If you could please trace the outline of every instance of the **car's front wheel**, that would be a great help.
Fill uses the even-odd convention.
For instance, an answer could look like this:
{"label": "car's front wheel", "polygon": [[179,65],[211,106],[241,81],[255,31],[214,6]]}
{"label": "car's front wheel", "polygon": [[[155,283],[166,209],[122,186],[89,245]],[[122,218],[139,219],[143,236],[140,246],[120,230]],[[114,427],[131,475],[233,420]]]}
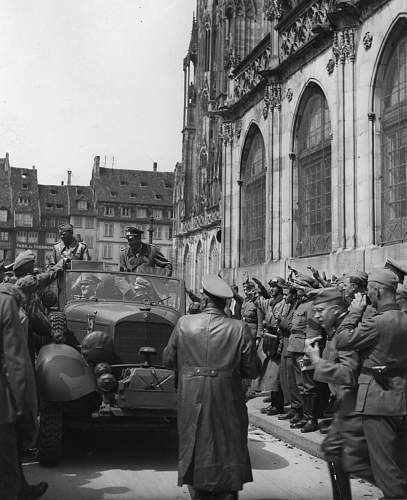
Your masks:
{"label": "car's front wheel", "polygon": [[57,403],[42,402],[40,412],[40,425],[38,447],[39,454],[38,457],[41,465],[50,467],[58,464],[62,455],[62,443],[63,417],[62,406]]}

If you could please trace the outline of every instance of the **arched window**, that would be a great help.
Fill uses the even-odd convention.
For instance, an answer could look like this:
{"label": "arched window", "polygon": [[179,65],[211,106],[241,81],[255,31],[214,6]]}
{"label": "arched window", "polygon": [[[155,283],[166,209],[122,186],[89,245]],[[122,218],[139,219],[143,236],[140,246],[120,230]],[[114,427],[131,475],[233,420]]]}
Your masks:
{"label": "arched window", "polygon": [[195,291],[196,291],[200,290],[202,286],[203,268],[203,250],[201,241],[199,241],[196,251],[195,268]]}
{"label": "arched window", "polygon": [[407,20],[403,19],[394,30],[387,44],[381,59],[375,90],[376,94],[376,102],[380,110],[381,172],[382,205],[381,210],[381,243],[389,243],[407,239]]}
{"label": "arched window", "polygon": [[252,125],[248,133],[243,150],[241,168],[241,197],[240,216],[241,220],[240,229],[240,261],[241,265],[250,265],[264,262],[265,258],[265,232],[266,198],[266,183],[265,150],[263,138],[260,131],[257,126]]}
{"label": "arched window", "polygon": [[209,273],[213,274],[217,274],[219,270],[219,253],[218,244],[216,240],[216,238],[212,238],[211,245],[210,244],[209,265]]}
{"label": "arched window", "polygon": [[320,88],[311,84],[304,94],[297,119],[295,135],[295,146],[296,158],[294,172],[294,197],[293,215],[294,221],[294,245],[293,252],[295,256],[308,256],[329,253],[331,249],[332,234],[331,223],[331,138],[330,115],[326,99]]}
{"label": "arched window", "polygon": [[192,277],[191,259],[191,255],[188,244],[185,249],[184,255],[183,270],[183,276],[185,283],[185,287],[190,288],[191,287]]}

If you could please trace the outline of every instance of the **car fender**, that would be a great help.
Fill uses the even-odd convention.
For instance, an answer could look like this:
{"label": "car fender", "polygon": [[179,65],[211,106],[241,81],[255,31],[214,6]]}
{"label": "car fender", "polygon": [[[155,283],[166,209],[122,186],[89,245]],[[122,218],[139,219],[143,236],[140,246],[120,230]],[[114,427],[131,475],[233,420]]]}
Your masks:
{"label": "car fender", "polygon": [[78,399],[88,394],[97,390],[95,379],[93,372],[80,353],[72,347],[64,344],[48,344],[41,349],[38,355],[36,363],[36,371],[38,388],[41,398],[46,401],[59,402],[66,402]]}

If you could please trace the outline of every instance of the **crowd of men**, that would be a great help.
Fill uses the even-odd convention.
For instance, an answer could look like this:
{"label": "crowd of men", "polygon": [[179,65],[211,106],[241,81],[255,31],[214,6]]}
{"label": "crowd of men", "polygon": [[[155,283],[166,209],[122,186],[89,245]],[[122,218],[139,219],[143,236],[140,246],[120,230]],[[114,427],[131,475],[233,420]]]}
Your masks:
{"label": "crowd of men", "polygon": [[[404,278],[407,272],[401,264],[388,259],[384,268],[374,268],[369,274],[356,270],[339,277],[329,278],[311,267],[309,274],[290,269],[288,280],[278,276],[270,277],[266,287],[256,277],[243,283],[243,298],[236,285],[230,287],[218,276],[208,275],[203,278],[201,298],[189,292],[192,303],[188,314],[179,320],[164,352],[164,363],[178,371],[178,420],[180,449],[179,484],[191,484],[200,500],[235,500],[244,483],[252,480],[250,461],[247,448],[247,400],[268,393],[264,414],[289,422],[294,431],[305,433],[319,431],[326,434],[323,447],[331,478],[334,500],[351,499],[350,474],[372,482],[383,491],[384,498],[407,499],[407,289]],[[29,250],[18,255],[11,269],[4,266],[0,269],[0,413],[0,497],[5,500],[32,500],[43,495],[47,488],[46,482],[30,486],[25,480],[20,460],[21,453],[35,443],[37,428],[37,397],[33,372],[33,361],[42,337],[51,335],[42,289],[55,280],[72,261],[90,259],[86,245],[74,238],[72,225],[60,229],[61,242],[56,245],[52,265],[44,272],[35,271],[35,255]],[[121,251],[120,266],[121,271],[139,271],[145,265],[162,267],[170,276],[172,267],[159,251],[141,241],[141,230],[128,228],[126,235],[129,245]]]}
{"label": "crowd of men", "polygon": [[[243,297],[239,295],[237,286],[232,286],[233,295],[225,303],[225,314],[247,325],[262,363],[259,376],[254,381],[246,381],[246,399],[268,394],[264,401],[268,403],[261,411],[280,420],[289,420],[291,428],[303,433],[319,431],[327,435],[323,443],[323,449],[329,468],[335,500],[351,499],[350,474],[371,482],[383,491],[384,498],[407,499],[407,287],[404,281],[407,270],[399,263],[389,258],[383,268],[374,268],[370,274],[357,270],[330,279],[310,266],[310,273],[301,273],[291,268],[287,281],[278,276],[271,277],[266,288],[256,277],[243,283]],[[203,306],[198,307],[197,296],[189,296],[194,300],[189,313],[195,313]]]}

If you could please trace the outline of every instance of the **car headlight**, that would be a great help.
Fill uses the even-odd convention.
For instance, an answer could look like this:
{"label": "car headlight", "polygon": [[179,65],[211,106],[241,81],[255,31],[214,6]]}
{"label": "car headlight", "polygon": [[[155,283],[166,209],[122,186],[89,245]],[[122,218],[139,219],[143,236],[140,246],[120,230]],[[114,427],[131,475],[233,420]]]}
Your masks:
{"label": "car headlight", "polygon": [[111,373],[102,373],[97,379],[97,385],[99,389],[103,392],[114,392],[116,388],[117,384],[117,382],[113,374]]}

